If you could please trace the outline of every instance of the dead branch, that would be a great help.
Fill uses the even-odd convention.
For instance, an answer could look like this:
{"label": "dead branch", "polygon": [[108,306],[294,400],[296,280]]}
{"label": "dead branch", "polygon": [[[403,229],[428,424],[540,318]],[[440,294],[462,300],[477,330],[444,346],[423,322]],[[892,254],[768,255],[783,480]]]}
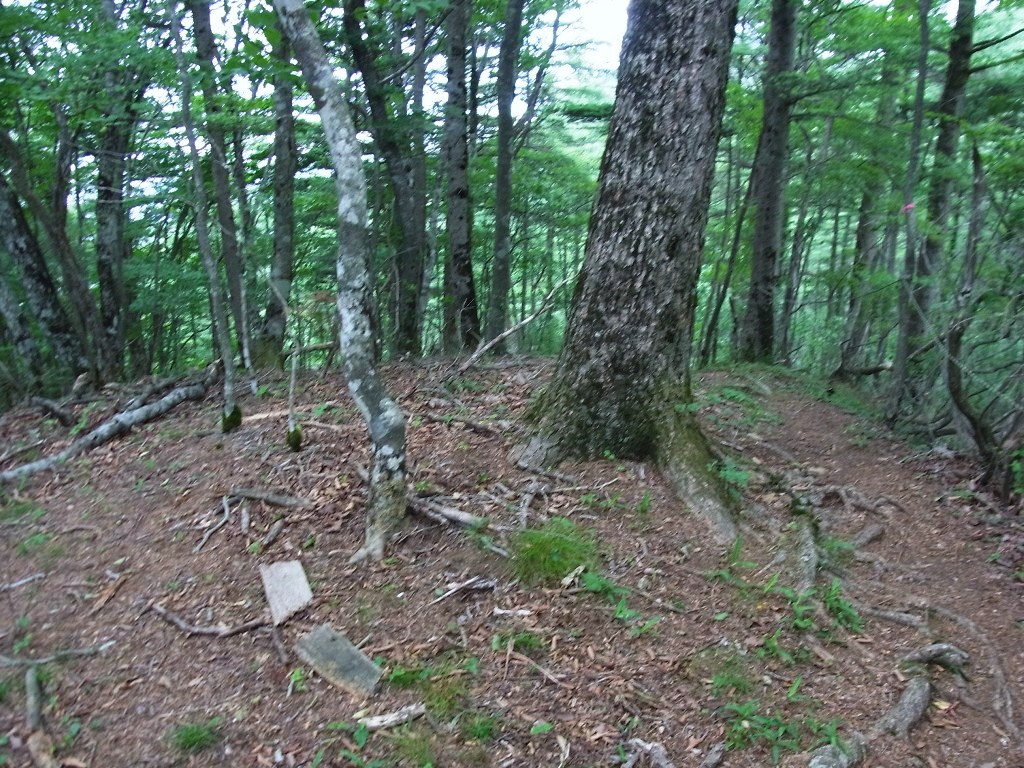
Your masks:
{"label": "dead branch", "polygon": [[555,295],[572,279],[571,275],[566,277],[561,281],[545,296],[540,305],[535,311],[513,326],[489,341],[480,345],[456,370],[454,374],[449,374],[448,379],[462,375],[478,361],[483,355],[510,336],[530,323],[548,309]]}
{"label": "dead branch", "polygon": [[310,501],[296,497],[252,488],[231,488],[227,498],[233,502],[239,499],[261,500],[271,505],[288,508],[306,508],[313,505]]}
{"label": "dead branch", "polygon": [[430,422],[443,424],[458,423],[464,424],[477,433],[488,435],[493,437],[502,438],[502,434],[497,430],[487,425],[472,420],[467,418],[456,416],[447,416],[425,412],[420,415],[425,419]]}
{"label": "dead branch", "polygon": [[407,723],[425,714],[426,710],[424,704],[417,703],[402,708],[391,713],[375,716],[364,717],[357,720],[357,724],[365,727],[367,731],[372,732],[390,728]]}
{"label": "dead branch", "polygon": [[455,524],[466,528],[477,529],[486,527],[488,523],[487,519],[465,512],[454,507],[449,507],[419,496],[410,496],[408,500],[411,507],[418,513],[432,520],[446,524]]}
{"label": "dead branch", "polygon": [[28,667],[25,674],[26,704],[26,721],[30,731],[35,731],[41,728],[42,724],[41,709],[41,703],[42,699],[40,685],[38,679],[38,665],[33,664]]}
{"label": "dead branch", "polygon": [[459,583],[450,584],[448,590],[427,605],[433,605],[440,602],[449,597],[460,592],[467,591],[475,591],[492,590],[496,588],[498,579],[476,576]]}
{"label": "dead branch", "polygon": [[699,768],[717,768],[721,763],[724,758],[726,751],[726,746],[723,741],[714,745],[700,764]]}
{"label": "dead branch", "polygon": [[46,577],[46,573],[40,572],[6,584],[0,585],[0,592],[12,590],[24,585]]}
{"label": "dead branch", "polygon": [[155,603],[151,603],[143,610],[153,612],[188,635],[200,635],[217,637],[221,638],[228,637],[244,633],[260,627],[266,626],[268,622],[266,618],[254,619],[234,627],[193,625],[186,622],[183,618]]}
{"label": "dead branch", "polygon": [[101,653],[113,646],[115,642],[111,640],[97,645],[76,649],[69,649],[57,652],[49,656],[36,659],[13,657],[0,655],[0,666],[36,666],[64,660],[69,658],[89,656]]}
{"label": "dead branch", "polygon": [[924,664],[935,663],[947,669],[956,671],[969,664],[970,658],[968,653],[949,643],[934,643],[905,655],[901,660],[905,663],[920,663]]}
{"label": "dead branch", "polygon": [[35,396],[30,398],[30,403],[34,406],[38,407],[46,413],[56,418],[64,427],[71,427],[75,422],[74,415],[59,403],[55,401],[40,397]]}
{"label": "dead branch", "polygon": [[201,399],[217,378],[217,366],[211,366],[202,380],[196,383],[179,387],[153,403],[134,409],[118,413],[85,435],[75,440],[63,449],[45,458],[0,473],[0,484],[10,483],[53,468],[69,459],[94,448],[130,431],[134,427],[163,415],[184,401]]}
{"label": "dead branch", "polygon": [[660,743],[646,742],[638,738],[632,738],[625,745],[635,751],[623,765],[623,768],[633,768],[637,763],[641,755],[647,755],[651,764],[657,768],[675,768],[674,764],[669,760],[665,749]]}
{"label": "dead branch", "polygon": [[196,544],[192,550],[193,554],[198,553],[211,537],[214,533],[227,524],[230,516],[230,509],[227,496],[222,498],[223,515],[221,519],[207,530],[201,540]]}

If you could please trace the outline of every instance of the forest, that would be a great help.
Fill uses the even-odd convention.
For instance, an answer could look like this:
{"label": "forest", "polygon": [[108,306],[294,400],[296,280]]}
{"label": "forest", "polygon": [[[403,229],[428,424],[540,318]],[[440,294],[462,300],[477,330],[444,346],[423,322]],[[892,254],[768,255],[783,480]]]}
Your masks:
{"label": "forest", "polygon": [[[1024,747],[1017,719],[1024,568],[1024,194],[1024,3],[988,1],[631,0],[620,55],[588,39],[604,6],[591,0],[137,0],[0,0],[0,562],[0,766],[25,756],[38,766],[102,764],[229,765],[250,746],[258,764],[386,766],[477,765],[803,765],[825,768],[919,764],[1012,766]],[[350,648],[368,682],[348,679],[321,657],[324,637]],[[287,736],[291,696],[300,696],[309,719]],[[248,659],[241,684],[220,649]],[[168,727],[154,740],[142,733],[154,714]],[[5,707],[24,694],[25,716]],[[979,733],[968,749],[956,730]]]}

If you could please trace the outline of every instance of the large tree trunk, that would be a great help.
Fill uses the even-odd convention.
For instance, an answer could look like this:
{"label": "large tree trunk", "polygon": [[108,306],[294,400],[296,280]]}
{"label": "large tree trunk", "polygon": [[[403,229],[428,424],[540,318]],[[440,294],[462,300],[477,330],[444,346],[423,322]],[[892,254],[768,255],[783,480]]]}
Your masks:
{"label": "large tree trunk", "polygon": [[74,376],[89,369],[90,361],[83,346],[81,337],[77,334],[59,298],[58,291],[35,236],[28,224],[14,191],[8,184],[4,175],[0,172],[0,246],[9,253],[19,272],[27,303],[51,345],[61,368],[66,366]]}
{"label": "large tree trunk", "polygon": [[43,357],[32,332],[31,323],[22,310],[21,303],[4,274],[0,272],[0,317],[3,321],[5,335],[9,338],[23,365],[27,375],[20,377],[19,394],[32,391],[45,371]]}
{"label": "large tree trunk", "polygon": [[[508,312],[508,297],[511,281],[511,225],[512,171],[514,122],[512,112],[520,49],[522,45],[523,29],[522,19],[525,0],[507,0],[503,35],[499,55],[496,83],[498,122],[494,219],[495,245],[485,323],[485,338],[492,341],[505,330]],[[500,343],[494,350],[502,351]]]}
{"label": "large tree trunk", "polygon": [[470,12],[471,0],[454,0],[446,22],[446,31],[448,39],[447,82],[448,101],[445,114],[444,141],[447,176],[447,216],[448,258],[445,265],[445,286],[443,314],[443,345],[446,352],[457,353],[474,348],[479,344],[481,337],[472,264],[472,227],[468,165],[466,69],[466,38]]}
{"label": "large tree trunk", "polygon": [[783,238],[785,173],[792,101],[784,77],[793,70],[795,52],[798,0],[773,0],[767,58],[763,80],[764,100],[762,124],[756,163],[751,173],[752,193],[755,209],[752,237],[752,266],[747,305],[740,330],[738,356],[745,361],[772,361],[775,345],[774,297],[778,279],[777,266]]}
{"label": "large tree trunk", "polygon": [[349,390],[369,428],[373,454],[365,544],[351,559],[381,558],[386,543],[404,516],[406,507],[405,446],[405,422],[403,413],[388,393],[375,368],[371,330],[369,256],[366,227],[366,193],[360,146],[344,95],[302,0],[274,0],[274,5],[301,67],[304,79],[318,109],[335,170],[340,242],[337,264],[340,343]]}
{"label": "large tree trunk", "polygon": [[[294,252],[294,179],[296,167],[296,144],[293,108],[293,92],[290,75],[279,70],[274,76],[274,113],[275,117],[273,191],[274,244],[270,273],[268,298],[261,329],[254,340],[254,363],[261,367],[280,366],[287,326],[287,315],[293,276]],[[284,36],[274,49],[274,57],[287,62],[290,56],[287,40]]]}
{"label": "large tree trunk", "polygon": [[717,537],[731,540],[736,531],[706,443],[692,415],[689,371],[695,303],[737,4],[734,0],[633,0],[622,52],[616,101],[600,175],[598,198],[591,220],[583,269],[577,284],[567,337],[553,380],[538,404],[539,432],[519,454],[526,463],[548,463],[564,456],[594,457],[608,453],[624,458],[657,460],[681,497],[714,521]]}

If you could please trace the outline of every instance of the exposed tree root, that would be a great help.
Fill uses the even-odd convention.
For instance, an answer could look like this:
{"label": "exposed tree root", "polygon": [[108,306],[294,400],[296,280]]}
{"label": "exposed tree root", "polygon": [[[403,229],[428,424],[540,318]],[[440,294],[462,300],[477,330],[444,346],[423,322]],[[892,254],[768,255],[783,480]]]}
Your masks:
{"label": "exposed tree root", "polygon": [[267,625],[269,621],[265,618],[256,619],[231,627],[223,625],[213,626],[191,625],[179,616],[156,603],[149,603],[143,611],[153,612],[188,635],[201,635],[217,637],[228,637],[240,634]]}
{"label": "exposed tree root", "polygon": [[924,675],[911,678],[898,702],[887,711],[885,715],[876,722],[868,734],[868,739],[874,739],[886,733],[891,733],[905,739],[909,736],[909,732],[923,716],[931,699],[931,684]]}

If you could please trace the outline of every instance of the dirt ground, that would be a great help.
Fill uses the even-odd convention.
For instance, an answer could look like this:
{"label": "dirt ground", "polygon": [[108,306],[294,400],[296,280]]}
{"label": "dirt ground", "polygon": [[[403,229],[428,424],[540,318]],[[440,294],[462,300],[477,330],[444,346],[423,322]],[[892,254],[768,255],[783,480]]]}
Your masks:
{"label": "dirt ground", "polygon": [[[910,447],[883,431],[848,397],[784,372],[751,369],[703,374],[698,383],[701,421],[722,450],[720,472],[744,507],[744,537],[728,550],[712,542],[707,524],[670,493],[654,468],[609,457],[542,475],[509,465],[508,449],[523,433],[518,417],[551,363],[514,359],[443,383],[444,362],[389,366],[388,381],[408,414],[412,488],[420,498],[487,518],[489,526],[469,531],[413,515],[381,564],[347,565],[363,535],[365,432],[337,374],[303,376],[298,401],[306,440],[297,454],[285,445],[287,380],[275,376],[242,403],[247,418],[235,433],[220,435],[217,397],[185,403],[164,417],[12,489],[0,512],[0,765],[30,766],[24,661],[80,650],[40,666],[42,727],[56,745],[58,766],[90,766],[726,766],[807,765],[810,749],[872,731],[916,675],[932,682],[927,710],[906,736],[875,733],[861,765],[871,767],[1024,767],[1021,709],[1024,686],[1024,538],[1020,517],[1005,516],[970,485],[978,470],[950,451]],[[69,430],[36,409],[20,408],[0,416],[0,471],[49,453],[116,412],[130,396],[113,394],[73,407],[76,424]],[[516,577],[522,558],[521,528],[538,529],[553,518],[567,518],[597,546],[597,563],[559,584]],[[345,635],[383,668],[375,693],[359,698],[331,685],[294,654],[294,642],[322,623]],[[257,565],[300,560],[312,586],[313,602],[274,632],[265,624],[225,636],[188,634],[186,627],[233,628],[269,617]],[[901,658],[933,642],[948,642],[970,655],[966,666],[906,665]],[[405,725],[369,733],[357,719],[424,703],[427,714]],[[223,526],[225,498],[243,487],[306,500],[308,506],[284,507],[253,498],[233,505]],[[476,576],[486,588],[448,591]],[[812,591],[800,586],[809,557]]]}

